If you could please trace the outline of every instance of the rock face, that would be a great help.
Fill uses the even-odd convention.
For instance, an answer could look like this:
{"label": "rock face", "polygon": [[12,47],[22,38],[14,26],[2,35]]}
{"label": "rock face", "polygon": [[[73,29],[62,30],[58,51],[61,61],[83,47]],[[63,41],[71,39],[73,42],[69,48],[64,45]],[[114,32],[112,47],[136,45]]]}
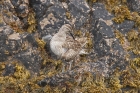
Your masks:
{"label": "rock face", "polygon": [[[138,71],[139,67],[140,43],[140,33],[138,29],[140,25],[139,21],[135,21],[140,17],[137,13],[136,19],[132,16],[130,10],[130,21],[128,18],[122,17],[123,22],[118,24],[112,20],[115,17],[121,20],[122,13],[115,11],[121,7],[116,5],[110,13],[107,6],[111,1],[106,0],[103,2],[99,0],[95,1],[97,2],[86,0],[6,0],[4,1],[2,0],[0,5],[1,9],[0,20],[0,67],[1,74],[0,77],[7,76],[17,78],[18,76],[14,74],[21,70],[17,64],[21,64],[25,69],[29,71],[31,75],[30,78],[32,79],[36,76],[37,80],[29,81],[35,84],[29,84],[34,88],[27,87],[30,88],[26,91],[33,93],[45,93],[49,92],[52,93],[56,92],[65,93],[82,93],[86,92],[93,93],[102,93],[103,89],[106,93],[113,92],[125,92],[132,91],[138,93],[140,89],[139,88],[139,83],[133,82],[140,80]],[[66,72],[61,72],[62,68],[63,62],[57,59],[57,57],[50,51],[49,46],[49,39],[46,43],[40,39],[48,35],[53,36],[60,28],[63,24],[71,24],[74,30],[74,34],[77,38],[83,36],[88,38],[88,42],[85,48],[89,53],[86,55],[80,55],[77,59],[73,65],[71,70],[68,70],[66,65]],[[126,5],[134,12],[139,12],[139,0],[128,0],[125,2],[120,2],[121,6]],[[23,87],[19,90],[15,90],[19,85],[15,83],[16,87],[11,90],[8,85],[4,91],[20,91],[24,92],[27,88]],[[0,86],[5,87],[4,83],[0,82]],[[23,83],[24,86],[27,86],[28,84]],[[37,83],[39,87],[34,87]],[[130,78],[134,78],[134,80],[130,80]],[[46,87],[45,91],[42,87]],[[24,74],[25,72],[28,78],[28,76],[25,70]],[[43,79],[42,76],[47,77]],[[120,1],[116,1],[117,4]],[[133,36],[130,36],[132,32]]]}
{"label": "rock face", "polygon": [[131,10],[134,11],[139,12],[140,14],[140,1],[138,0],[127,0],[128,5]]}

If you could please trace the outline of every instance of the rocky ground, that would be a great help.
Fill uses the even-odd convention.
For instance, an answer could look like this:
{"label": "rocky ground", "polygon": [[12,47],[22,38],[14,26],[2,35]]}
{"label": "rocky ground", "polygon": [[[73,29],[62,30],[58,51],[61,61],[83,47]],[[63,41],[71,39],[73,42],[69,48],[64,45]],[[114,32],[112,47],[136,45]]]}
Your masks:
{"label": "rocky ground", "polygon": [[[1,0],[0,3],[0,92],[3,93],[69,93],[140,93],[140,0]],[[64,64],[64,61],[60,60],[50,51],[49,46],[49,40],[45,41],[42,40],[43,37],[49,35],[53,36],[59,29],[62,25],[67,23],[72,24],[74,31],[74,37],[81,37],[83,36],[88,38],[88,42],[85,47],[88,53],[89,54],[83,55],[78,55],[77,59],[73,65],[70,71],[66,65],[66,70],[62,73],[62,68]]]}

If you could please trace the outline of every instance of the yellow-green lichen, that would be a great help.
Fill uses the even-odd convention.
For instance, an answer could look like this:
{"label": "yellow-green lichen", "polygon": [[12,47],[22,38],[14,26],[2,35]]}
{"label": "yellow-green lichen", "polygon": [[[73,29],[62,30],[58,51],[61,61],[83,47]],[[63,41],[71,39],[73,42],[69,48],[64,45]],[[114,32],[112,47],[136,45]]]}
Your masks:
{"label": "yellow-green lichen", "polygon": [[130,44],[130,49],[129,50],[133,51],[134,54],[139,55],[140,55],[140,41],[139,32],[134,31],[136,30],[132,30],[127,33],[127,38]]}
{"label": "yellow-green lichen", "polygon": [[4,51],[5,53],[4,54],[8,55],[9,53],[10,52],[6,50]]}
{"label": "yellow-green lichen", "polygon": [[5,63],[1,62],[0,65],[0,72],[2,69],[3,71],[5,67]]}
{"label": "yellow-green lichen", "polygon": [[140,87],[140,68],[139,64],[140,62],[140,58],[136,58],[132,60],[130,60],[130,65],[127,69],[126,67],[126,70],[122,71],[122,75],[121,73],[122,77],[122,81],[123,87],[130,87],[132,88],[128,88],[130,89],[126,92],[131,93],[130,91],[136,91],[133,93],[138,93],[138,91]]}
{"label": "yellow-green lichen", "polygon": [[131,14],[130,10],[128,9],[127,2],[126,0],[100,0],[98,1],[104,3],[107,10],[115,15],[115,16],[112,20],[116,22],[117,23],[121,23],[125,21],[123,20],[133,20],[133,16]]}
{"label": "yellow-green lichen", "polygon": [[133,20],[135,23],[135,27],[136,27],[140,28],[140,16],[137,12],[133,12],[132,11],[131,16],[133,16]]}
{"label": "yellow-green lichen", "polygon": [[86,32],[85,35],[86,38],[87,36],[87,41],[86,48],[89,50],[86,52],[90,52],[93,48],[93,38],[89,32]]}
{"label": "yellow-green lichen", "polygon": [[36,30],[36,25],[35,12],[33,10],[29,12],[27,22],[28,20],[28,25],[29,25],[27,29],[27,32],[31,32],[29,33],[37,31]]}
{"label": "yellow-green lichen", "polygon": [[124,36],[120,31],[116,30],[114,32],[116,36],[116,38],[118,38],[121,44],[124,44],[125,41]]}
{"label": "yellow-green lichen", "polygon": [[68,11],[66,11],[66,15],[67,19],[70,19],[71,17],[71,13]]}
{"label": "yellow-green lichen", "polygon": [[47,75],[49,77],[50,77],[56,74],[62,70],[62,65],[63,65],[61,60],[55,60],[51,59],[47,58],[49,59],[45,59],[42,64],[43,67],[46,67],[46,69],[42,70],[42,72],[40,73]]}
{"label": "yellow-green lichen", "polygon": [[140,73],[140,58],[136,58],[132,60],[131,59],[130,64],[131,68],[133,68],[139,75]]}
{"label": "yellow-green lichen", "polygon": [[[13,75],[7,76],[2,76],[2,73],[0,73],[0,93],[19,93],[23,92],[21,93],[27,92],[31,92],[32,90],[32,92],[37,89],[41,90],[41,89],[37,84],[38,81],[42,79],[41,77],[36,77],[36,76],[31,79],[30,74],[30,72],[22,65],[17,62],[13,62],[14,65],[15,63],[15,71]],[[5,70],[5,64],[8,64],[8,62],[4,62],[1,64],[0,65],[2,69],[3,70],[0,70],[1,71],[3,71],[4,68]]]}
{"label": "yellow-green lichen", "polygon": [[75,31],[74,32],[74,36],[77,37],[82,37],[82,31],[81,30],[77,30]]}
{"label": "yellow-green lichen", "polygon": [[2,18],[3,22],[4,22],[8,25],[16,32],[23,32],[22,25],[21,26],[22,23],[20,21],[14,20],[14,16],[16,16],[11,12],[7,10],[3,10],[2,12],[2,16],[3,20]]}
{"label": "yellow-green lichen", "polygon": [[85,1],[89,4],[88,5],[92,7],[93,3],[94,3],[98,0],[87,0]]}
{"label": "yellow-green lichen", "polygon": [[39,49],[39,50],[43,50],[45,46],[46,43],[42,40],[38,38],[36,38],[36,42],[38,43]]}
{"label": "yellow-green lichen", "polygon": [[122,93],[121,87],[122,89],[123,85],[121,85],[120,77],[121,73],[119,70],[119,68],[116,68],[113,73],[112,73],[107,81],[107,86],[110,91],[112,91],[112,93]]}
{"label": "yellow-green lichen", "polygon": [[132,20],[132,17],[130,12],[127,6],[116,6],[116,8],[115,6],[113,11],[115,15],[115,18],[114,16],[113,21],[115,21],[117,23],[122,23],[125,19]]}
{"label": "yellow-green lichen", "polygon": [[15,73],[12,75],[17,79],[26,79],[30,78],[30,72],[27,70],[26,69],[24,66],[17,64],[15,66]]}
{"label": "yellow-green lichen", "polygon": [[29,46],[29,43],[26,41],[22,43],[21,48],[22,50],[26,50]]}
{"label": "yellow-green lichen", "polygon": [[106,9],[109,10],[111,12],[112,12],[114,7],[117,6],[118,2],[118,0],[105,0],[104,3],[105,1]]}
{"label": "yellow-green lichen", "polygon": [[[50,77],[59,73],[62,68],[62,61],[59,60],[59,61],[52,59],[47,54],[48,51],[45,51],[44,47],[45,43],[39,39],[35,41],[37,41],[39,46],[39,50],[41,51],[41,56],[43,61],[41,71],[40,70],[40,75],[35,77],[30,77],[30,75],[26,69],[21,64],[15,63],[16,67],[16,72],[12,75],[3,77],[2,75],[3,71],[5,68],[6,63],[0,64],[0,93],[28,93],[71,93],[74,91],[81,93],[110,93],[119,93],[123,92],[120,90],[122,90],[126,93],[138,93],[140,88],[140,58],[136,58],[130,61],[129,67],[128,65],[125,70],[115,73],[119,73],[119,75],[115,74],[111,75],[108,80],[101,75],[97,73],[96,72],[96,76],[89,72],[85,72],[82,75],[80,83],[76,84],[75,82],[66,81],[62,82],[66,85],[62,86],[58,86],[60,85],[53,87],[48,85],[42,88],[37,85],[37,82],[43,79],[47,76]],[[135,26],[138,27],[140,26],[139,17],[138,13],[132,13],[133,15],[129,16],[130,13],[127,7],[121,5],[125,5],[126,1],[126,0],[102,0],[107,4],[106,5],[107,9],[110,9],[110,11],[116,13],[114,21],[118,22],[119,23],[123,22],[126,18],[131,20],[131,16],[133,17],[132,20],[136,21],[135,22]],[[139,32],[133,30],[127,33],[127,39],[130,43],[130,50],[134,52],[137,55],[139,55],[139,43],[140,39],[139,34]],[[28,32],[34,32],[35,26],[36,25],[34,25],[30,27],[30,25],[34,24],[36,20],[32,21],[33,17],[31,17],[27,20],[32,20],[27,22],[29,22]],[[125,40],[124,39],[124,35],[118,31],[115,32],[115,33],[121,44],[124,44]],[[9,24],[17,33],[19,28],[17,24],[17,23],[12,22]],[[92,49],[93,45],[92,39],[90,39],[89,38],[87,47]],[[76,36],[80,37],[82,36],[81,32],[77,32]],[[86,0],[89,2],[93,1],[92,2],[92,3],[97,0]],[[27,48],[25,43],[25,47],[23,44],[23,49]],[[87,38],[90,35],[86,35]],[[6,51],[4,53],[8,54]],[[97,1],[102,1],[100,0]]]}
{"label": "yellow-green lichen", "polygon": [[85,72],[84,74],[83,72],[82,78],[81,87],[80,91],[83,93],[107,93],[107,88],[105,87],[105,83],[103,78],[102,75],[99,75],[99,78],[97,75],[96,79],[94,76],[93,78],[93,74],[89,72]]}
{"label": "yellow-green lichen", "polygon": [[140,29],[140,17],[139,13],[135,12],[136,11],[132,12],[129,10],[127,0],[98,0],[98,2],[101,2],[105,4],[106,8],[109,12],[114,14],[115,16],[112,20],[116,22],[117,23],[121,23],[125,21],[123,20],[131,20],[135,22],[135,27],[139,27]]}
{"label": "yellow-green lichen", "polygon": [[16,30],[14,31],[20,33],[23,32],[23,29],[20,28],[18,24],[19,23],[13,22],[9,22],[9,24],[13,30]]}
{"label": "yellow-green lichen", "polygon": [[4,23],[3,22],[3,18],[1,13],[0,15],[0,24]]}

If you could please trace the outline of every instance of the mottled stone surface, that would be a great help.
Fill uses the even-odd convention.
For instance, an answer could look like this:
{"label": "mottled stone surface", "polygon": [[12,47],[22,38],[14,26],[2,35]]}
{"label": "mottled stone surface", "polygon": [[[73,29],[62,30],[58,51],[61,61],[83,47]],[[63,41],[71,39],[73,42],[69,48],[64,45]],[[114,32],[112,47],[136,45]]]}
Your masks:
{"label": "mottled stone surface", "polygon": [[[24,84],[18,85],[18,81],[16,81],[17,86],[13,88],[21,87],[21,90],[16,90],[24,93],[26,89],[29,93],[47,93],[51,89],[45,86],[47,85],[51,87],[53,91],[53,93],[57,92],[53,90],[53,88],[62,87],[66,87],[66,89],[61,89],[66,91],[61,93],[84,93],[90,90],[90,89],[94,89],[92,85],[98,86],[96,88],[101,88],[100,91],[96,91],[96,93],[103,93],[104,88],[109,91],[104,93],[110,93],[109,90],[112,93],[120,93],[119,90],[124,91],[128,90],[129,92],[129,87],[136,89],[136,92],[132,90],[132,93],[137,93],[140,89],[138,89],[138,84],[134,82],[123,83],[127,77],[127,81],[132,81],[129,75],[134,73],[138,73],[139,70],[135,69],[133,70],[134,66],[139,69],[139,60],[134,60],[134,63],[131,63],[131,59],[135,58],[139,58],[139,54],[135,55],[133,51],[129,51],[128,46],[132,44],[128,40],[127,34],[131,29],[135,29],[137,34],[138,34],[136,38],[132,36],[130,40],[139,40],[140,36],[138,31],[138,27],[135,26],[135,21],[129,20],[125,20],[119,24],[111,20],[116,16],[107,10],[104,2],[97,2],[89,3],[89,0],[25,0],[2,0],[0,7],[0,64],[0,77],[7,76],[12,76],[17,79],[15,73],[23,69],[18,67],[17,63],[23,65],[30,73],[32,82],[23,80]],[[85,49],[89,50],[87,55],[80,55],[72,66],[72,69],[67,69],[68,64],[66,64],[66,71],[62,72],[63,62],[65,60],[59,60],[51,51],[49,47],[50,40],[48,40],[44,43],[41,39],[46,36],[53,35],[59,31],[60,27],[65,24],[71,24],[74,31],[74,35],[78,37],[83,36],[88,37],[89,40],[87,46],[85,46]],[[139,12],[140,8],[140,0],[127,0],[128,7],[133,11]],[[90,82],[86,82],[85,87],[83,82],[89,80],[82,77],[90,72],[92,76],[86,77],[89,78],[93,77],[94,84]],[[1,78],[0,84],[8,90],[9,86],[3,86],[6,83],[1,83],[3,81]],[[99,78],[104,78],[104,82],[98,82],[98,75],[100,76]],[[116,35],[116,31],[120,32],[119,36]],[[89,88],[85,91],[81,90],[83,86],[84,89]],[[36,88],[29,88],[30,85]],[[74,88],[70,91],[69,87]],[[117,77],[119,72],[120,77]],[[48,89],[47,92],[43,89]],[[22,86],[27,85],[26,88]],[[129,71],[132,73],[128,73],[127,70]],[[136,78],[139,82],[140,79]],[[38,92],[35,90],[40,89]],[[67,83],[71,81],[71,84]],[[88,93],[94,93],[91,91]],[[16,93],[15,92],[9,92],[11,93]],[[131,76],[138,75],[135,74]],[[90,88],[90,83],[92,88]],[[131,68],[130,70],[127,68]],[[24,73],[21,71],[23,75]],[[26,84],[24,83],[29,82]],[[46,92],[39,92],[44,91]]]}
{"label": "mottled stone surface", "polygon": [[127,0],[128,5],[129,7],[132,11],[136,11],[140,13],[140,0]]}
{"label": "mottled stone surface", "polygon": [[[128,63],[124,58],[125,58],[125,51],[119,43],[118,38],[117,40],[114,34],[113,21],[110,19],[114,16],[109,13],[106,9],[105,11],[104,5],[100,3],[95,3],[97,4],[93,5],[93,9],[95,9],[92,14],[93,14],[92,17],[91,23],[92,22],[90,29],[90,31],[94,37],[93,40],[94,45],[92,50],[88,57],[89,59],[90,57],[91,61],[95,59],[97,60],[93,63],[89,62],[85,64],[86,63],[80,64],[83,65],[76,68],[79,70],[75,70],[69,71],[65,73],[59,75],[59,74],[53,77],[52,78],[52,79],[56,79],[56,81],[56,82],[50,78],[46,78],[45,81],[42,81],[39,83],[40,85],[41,86],[45,84],[44,82],[47,82],[49,84],[59,84],[59,81],[58,79],[61,77],[61,82],[63,82],[62,80],[68,80],[66,79],[65,78],[65,74],[66,76],[69,72],[71,75],[71,76],[75,73],[82,73],[86,71],[89,71],[95,74],[96,72],[96,71],[103,75],[103,76],[108,77],[110,76],[108,75],[114,72],[113,69],[119,68],[121,70],[125,69]],[[88,69],[88,66],[90,65],[92,66],[91,68],[89,67]],[[81,16],[76,16],[79,18],[81,18]],[[80,70],[81,69],[84,71],[79,72]],[[81,67],[85,65],[85,66],[86,67]],[[92,69],[93,66],[94,70],[92,70]],[[73,78],[74,77],[69,77],[69,78]],[[80,23],[79,26],[77,27],[80,27]],[[91,16],[87,17],[90,18],[90,17]],[[86,65],[87,65],[88,65],[87,68]],[[73,73],[71,72],[75,72]],[[105,12],[102,12],[103,11]]]}

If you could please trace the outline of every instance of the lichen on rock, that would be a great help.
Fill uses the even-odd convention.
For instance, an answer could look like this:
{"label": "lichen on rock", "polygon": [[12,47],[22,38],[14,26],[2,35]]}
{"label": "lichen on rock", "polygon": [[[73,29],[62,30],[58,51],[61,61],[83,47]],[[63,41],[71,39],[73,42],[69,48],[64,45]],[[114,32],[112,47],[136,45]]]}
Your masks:
{"label": "lichen on rock", "polygon": [[[45,0],[1,0],[0,3],[0,93],[18,93],[22,92],[39,93],[111,93],[139,93],[140,91],[140,34],[140,27],[139,0]],[[79,55],[72,66],[72,69],[68,69],[69,64],[66,64],[66,71],[62,72],[63,66],[63,60],[58,59],[52,52],[49,47],[50,39],[45,42],[41,38],[47,35],[52,36],[59,31],[60,27],[65,24],[71,24],[73,31],[75,37],[87,37],[87,44],[83,48],[85,55]]]}

